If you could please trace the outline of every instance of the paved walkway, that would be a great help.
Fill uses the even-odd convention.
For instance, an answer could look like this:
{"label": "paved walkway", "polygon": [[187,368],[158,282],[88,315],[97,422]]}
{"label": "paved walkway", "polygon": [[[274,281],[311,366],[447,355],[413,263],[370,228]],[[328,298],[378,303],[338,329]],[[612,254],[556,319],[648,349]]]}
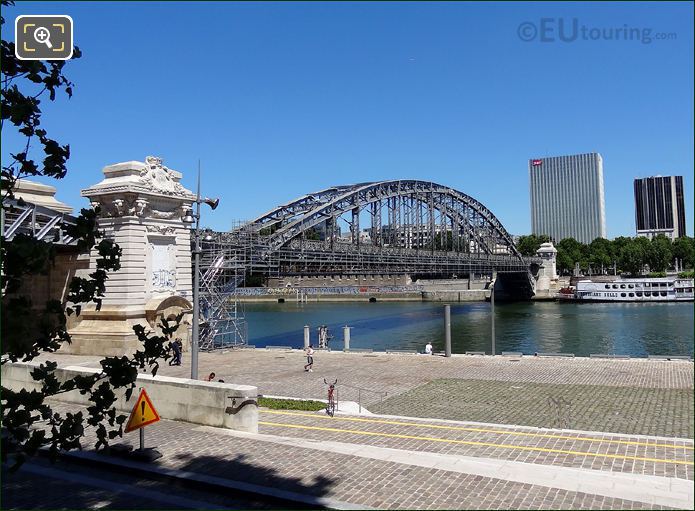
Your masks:
{"label": "paved walkway", "polygon": [[[147,446],[156,446],[164,455],[152,470],[166,470],[186,478],[197,477],[254,485],[271,495],[284,494],[311,499],[333,508],[422,509],[652,509],[693,507],[693,441],[565,432],[556,430],[532,431],[528,428],[491,427],[469,423],[336,415],[333,419],[321,413],[289,412],[262,409],[259,435],[164,420],[147,428]],[[126,443],[137,446],[138,434],[126,434]],[[56,408],[67,409],[71,405],[57,404]]]}
{"label": "paved walkway", "polygon": [[581,433],[553,430],[483,425],[474,423],[416,421],[405,418],[337,416],[332,418],[321,413],[269,410],[261,410],[259,426],[261,433],[298,437],[313,440],[356,443],[366,445],[459,456],[466,456],[565,467],[571,467],[637,474],[645,474],[693,480],[693,441],[680,439],[661,439],[599,433]]}
{"label": "paved walkway", "polygon": [[[688,361],[631,360],[574,358],[454,356],[448,359],[436,356],[369,354],[317,353],[313,373],[302,372],[305,359],[301,350],[271,350],[259,349],[200,354],[199,375],[201,379],[213,371],[225,382],[256,385],[260,394],[310,398],[325,398],[326,390],[323,379],[338,379],[339,400],[359,401],[371,411],[384,414],[545,427],[560,427],[585,430],[691,438],[695,435],[693,389],[693,363]],[[59,364],[98,367],[99,357],[58,356]],[[187,354],[181,367],[162,366],[159,374],[184,377],[190,376],[189,359]]]}

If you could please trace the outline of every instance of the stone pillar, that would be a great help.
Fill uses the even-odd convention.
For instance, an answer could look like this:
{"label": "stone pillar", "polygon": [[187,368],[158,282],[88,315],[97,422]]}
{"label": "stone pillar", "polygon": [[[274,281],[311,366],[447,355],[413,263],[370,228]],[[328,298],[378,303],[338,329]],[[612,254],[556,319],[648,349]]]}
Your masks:
{"label": "stone pillar", "polygon": [[305,349],[309,347],[310,345],[310,326],[305,324],[304,329],[304,347]]}
{"label": "stone pillar", "polygon": [[538,257],[542,258],[542,264],[537,275],[536,291],[546,291],[550,289],[552,283],[557,281],[558,277],[556,270],[556,264],[557,250],[550,241],[541,245],[537,252]]}
{"label": "stone pillar", "polygon": [[350,327],[346,325],[346,326],[343,327],[344,345],[344,351],[346,352],[350,351]]}
{"label": "stone pillar", "polygon": [[[131,161],[107,166],[103,169],[104,180],[82,191],[82,195],[90,200],[92,206],[100,208],[99,228],[122,248],[121,270],[109,274],[101,310],[97,311],[93,305],[83,306],[79,321],[70,332],[73,342],[62,350],[69,353],[97,355],[119,355],[132,352],[140,346],[132,328],[138,323],[156,332],[160,318],[170,318],[183,311],[188,311],[176,335],[188,345],[192,289],[190,230],[182,221],[185,212],[195,199],[195,195],[180,184],[181,174],[162,165],[161,158],[147,157],[145,162]],[[96,268],[96,253],[90,253],[90,272]]]}

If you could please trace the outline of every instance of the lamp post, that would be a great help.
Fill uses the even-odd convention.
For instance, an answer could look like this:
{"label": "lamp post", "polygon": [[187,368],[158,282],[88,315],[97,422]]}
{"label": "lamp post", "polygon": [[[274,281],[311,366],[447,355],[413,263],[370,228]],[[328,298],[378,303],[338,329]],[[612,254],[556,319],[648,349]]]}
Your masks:
{"label": "lamp post", "polygon": [[193,311],[192,332],[191,355],[191,379],[198,379],[198,374],[199,329],[199,316],[200,312],[199,295],[199,269],[201,248],[200,245],[200,207],[202,203],[208,204],[213,211],[219,205],[219,199],[211,199],[207,198],[201,199],[200,190],[200,161],[198,167],[197,190],[195,203],[196,207],[195,211],[189,209],[182,219],[183,223],[190,225],[195,224],[194,235],[194,248],[193,252],[194,260],[193,285]]}
{"label": "lamp post", "polygon": [[494,289],[496,281],[496,277],[491,280],[490,288],[491,290],[491,352],[494,357],[496,350],[495,342],[496,340],[495,337],[495,308]]}

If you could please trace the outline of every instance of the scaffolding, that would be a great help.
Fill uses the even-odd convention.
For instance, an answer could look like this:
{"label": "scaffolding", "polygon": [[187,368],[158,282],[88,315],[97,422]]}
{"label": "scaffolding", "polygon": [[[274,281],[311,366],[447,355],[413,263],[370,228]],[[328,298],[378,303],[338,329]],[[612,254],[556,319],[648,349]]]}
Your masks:
{"label": "scaffolding", "polygon": [[[201,351],[210,351],[215,349],[233,347],[247,344],[248,332],[243,305],[239,302],[236,290],[244,284],[249,265],[248,254],[244,242],[230,243],[228,233],[215,233],[208,231],[206,236],[201,240],[200,279],[200,298],[201,326],[199,344]],[[253,232],[246,229],[243,222],[233,226],[232,232],[238,233],[236,238],[241,239],[247,234],[255,236]]]}

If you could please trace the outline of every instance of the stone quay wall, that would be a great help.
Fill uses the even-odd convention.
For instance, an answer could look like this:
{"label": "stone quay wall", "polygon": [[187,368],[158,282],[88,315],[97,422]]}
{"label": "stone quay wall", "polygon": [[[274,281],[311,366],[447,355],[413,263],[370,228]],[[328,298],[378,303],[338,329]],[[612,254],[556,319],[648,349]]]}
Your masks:
{"label": "stone quay wall", "polygon": [[[125,398],[124,391],[117,392],[116,410],[129,414],[135,404],[139,388],[145,388],[154,406],[161,418],[254,433],[258,433],[258,408],[257,403],[258,389],[254,386],[200,381],[177,377],[143,374],[137,376],[136,390],[128,402]],[[8,363],[3,365],[1,374],[4,387],[17,391],[24,389],[29,391],[41,389],[39,385],[31,376],[31,372],[39,363]],[[77,375],[89,375],[101,370],[77,366],[68,366],[56,369],[55,374],[60,383]],[[56,401],[71,403],[87,406],[91,405],[86,396],[74,390],[54,397]]]}

